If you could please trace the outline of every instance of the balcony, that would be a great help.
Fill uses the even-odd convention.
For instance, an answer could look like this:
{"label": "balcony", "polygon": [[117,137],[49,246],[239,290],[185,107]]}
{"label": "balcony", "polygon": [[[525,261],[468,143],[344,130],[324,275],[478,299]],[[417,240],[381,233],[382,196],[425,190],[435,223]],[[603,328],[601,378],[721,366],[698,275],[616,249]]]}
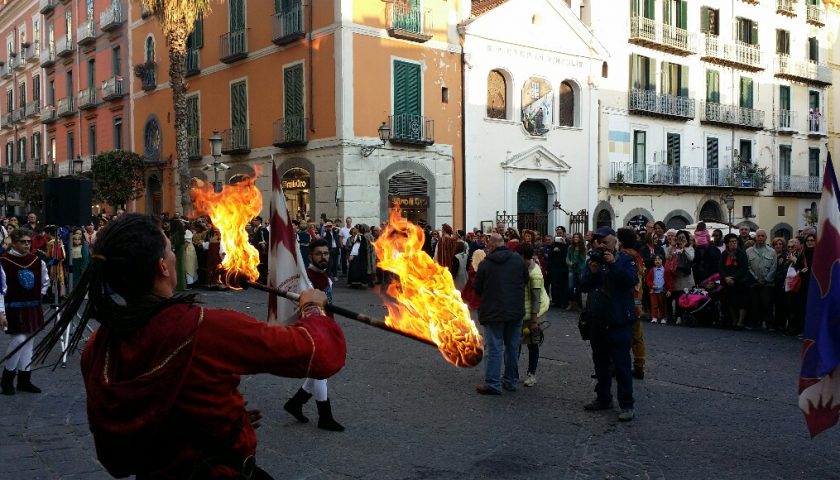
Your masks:
{"label": "balcony", "polygon": [[40,49],[40,45],[39,41],[34,41],[33,43],[29,44],[24,48],[23,53],[23,61],[30,63],[39,62]]}
{"label": "balcony", "polygon": [[45,124],[49,124],[54,123],[57,119],[55,106],[51,105],[45,105],[41,110],[40,118],[41,122]]}
{"label": "balcony", "polygon": [[765,111],[731,105],[724,105],[717,103],[701,102],[701,122],[710,124],[747,129],[759,130],[764,128]]}
{"label": "balcony", "polygon": [[57,3],[56,0],[40,0],[39,4],[40,6],[40,13],[45,15],[51,13],[54,9]]}
{"label": "balcony", "polygon": [[26,64],[21,54],[20,56],[13,53],[9,60],[9,65],[12,70],[20,71],[24,69]]}
{"label": "balcony", "polygon": [[135,75],[141,80],[141,87],[143,91],[151,91],[157,89],[156,76],[156,63],[151,61],[135,65],[134,70]]}
{"label": "balcony", "polygon": [[245,58],[248,56],[247,29],[239,30],[228,32],[220,36],[220,61],[224,63],[232,63]]}
{"label": "balcony", "polygon": [[808,193],[819,194],[821,191],[821,180],[819,176],[785,175],[778,175],[773,186],[774,193]]}
{"label": "balcony", "polygon": [[201,138],[197,135],[187,135],[187,141],[188,159],[193,160],[197,160],[202,158],[200,144],[201,146]]}
{"label": "balcony", "polygon": [[78,93],[77,102],[79,110],[85,110],[97,107],[98,101],[97,88],[92,87],[87,89],[83,90]]}
{"label": "balcony", "polygon": [[10,65],[6,64],[0,63],[0,78],[4,79],[8,79],[12,77],[12,70]]}
{"label": "balcony", "polygon": [[187,49],[185,57],[185,76],[188,77],[196,75],[200,73],[200,53],[199,49]]}
{"label": "balcony", "polygon": [[297,5],[286,11],[275,13],[272,18],[272,42],[279,46],[287,45],[305,37],[303,22],[303,7],[299,1]]}
{"label": "balcony", "polygon": [[824,63],[819,63],[808,60],[792,60],[789,55],[777,54],[776,61],[775,76],[789,80],[823,87],[832,84],[832,75],[830,67]]}
{"label": "balcony", "polygon": [[808,137],[827,137],[827,120],[822,120],[822,116],[821,112],[818,111],[814,112],[810,112],[808,116]]}
{"label": "balcony", "polygon": [[101,90],[101,96],[104,101],[109,101],[121,98],[126,95],[123,76],[115,76],[106,80],[103,84]]}
{"label": "balcony", "polygon": [[796,17],[795,9],[797,1],[795,0],[776,0],[776,13],[793,18]]}
{"label": "balcony", "polygon": [[43,49],[40,53],[40,68],[48,68],[54,65],[56,60],[55,49],[53,45],[49,45],[48,48]]}
{"label": "balcony", "polygon": [[642,16],[630,18],[630,33],[629,42],[638,45],[683,56],[697,53],[697,36],[684,29],[662,23]]}
{"label": "balcony", "polygon": [[303,117],[288,117],[279,119],[274,122],[274,138],[273,145],[282,148],[304,146],[308,143],[307,132],[307,118]]}
{"label": "balcony", "polygon": [[762,188],[770,180],[766,174],[758,172],[750,172],[742,169],[694,167],[685,166],[677,167],[666,164],[635,164],[631,162],[610,162],[610,170],[609,183],[626,186],[655,187],[670,186],[684,188],[693,187],[699,189],[717,188],[726,189],[739,188],[756,190]]}
{"label": "balcony", "polygon": [[119,3],[112,3],[107,9],[100,13],[99,21],[101,30],[104,32],[109,32],[118,29],[124,22],[122,5]]}
{"label": "balcony", "polygon": [[391,37],[413,41],[422,43],[426,42],[432,38],[433,25],[431,21],[433,17],[428,10],[424,12],[415,6],[391,2],[386,4],[387,32]]}
{"label": "balcony", "polygon": [[243,127],[232,127],[234,128],[225,129],[222,133],[223,140],[221,153],[229,155],[244,154],[250,153],[250,129]]}
{"label": "balcony", "polygon": [[35,98],[33,101],[28,102],[25,106],[25,112],[24,114],[26,118],[33,118],[40,115],[41,110],[40,103],[40,99]]}
{"label": "balcony", "polygon": [[788,110],[778,110],[776,117],[777,122],[776,129],[777,133],[782,134],[791,134],[796,133],[797,112]]}
{"label": "balcony", "polygon": [[76,31],[77,35],[77,43],[81,46],[91,44],[95,42],[96,38],[96,28],[95,23],[91,19],[80,24]]}
{"label": "balcony", "polygon": [[628,101],[628,110],[632,113],[643,115],[657,116],[679,120],[689,120],[694,118],[695,114],[695,101],[689,97],[676,96],[665,94],[658,94],[652,90],[633,89],[629,92]]}
{"label": "balcony", "polygon": [[706,34],[702,41],[703,42],[701,56],[701,60],[715,64],[755,72],[765,69],[761,62],[761,54],[759,46],[745,43],[737,40],[730,43],[724,43],[718,35]]}
{"label": "balcony", "polygon": [[12,115],[12,122],[14,123],[18,123],[24,121],[25,117],[25,106],[22,106],[17,109],[13,110]]}
{"label": "balcony", "polygon": [[434,144],[434,121],[426,118],[420,115],[410,114],[400,114],[398,115],[389,116],[389,120],[391,131],[389,141],[393,144],[426,145],[430,145]]}
{"label": "balcony", "polygon": [[72,38],[68,36],[62,36],[57,40],[56,45],[56,57],[65,57],[69,56],[73,54],[75,50],[75,45]]}
{"label": "balcony", "polygon": [[821,5],[807,5],[806,18],[806,22],[810,24],[814,25],[818,27],[823,27],[825,24],[826,16],[826,12],[825,8]]}
{"label": "balcony", "polygon": [[0,128],[5,129],[11,129],[13,125],[12,118],[12,114],[13,113],[9,112],[0,116]]}
{"label": "balcony", "polygon": [[65,117],[72,116],[76,111],[74,99],[72,97],[68,97],[60,100],[58,102],[56,110],[56,115],[59,117]]}

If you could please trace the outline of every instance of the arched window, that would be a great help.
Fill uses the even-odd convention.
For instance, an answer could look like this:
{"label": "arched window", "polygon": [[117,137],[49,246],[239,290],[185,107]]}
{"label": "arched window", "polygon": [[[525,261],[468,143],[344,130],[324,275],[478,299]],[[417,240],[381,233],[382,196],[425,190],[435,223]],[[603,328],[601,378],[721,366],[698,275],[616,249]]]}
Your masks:
{"label": "arched window", "polygon": [[147,121],[144,127],[144,161],[152,163],[157,163],[161,161],[161,131],[157,119],[151,116]]}
{"label": "arched window", "polygon": [[507,119],[507,88],[506,81],[502,73],[497,70],[493,70],[488,75],[487,104],[487,117],[497,119]]}
{"label": "arched window", "polygon": [[535,136],[543,136],[548,132],[552,124],[553,118],[553,95],[552,88],[549,82],[537,77],[531,77],[525,83],[522,88],[522,120],[523,126],[528,133]]}
{"label": "arched window", "polygon": [[559,100],[558,117],[558,125],[561,126],[571,127],[575,126],[575,104],[574,91],[570,83],[563,81],[560,86]]}
{"label": "arched window", "polygon": [[146,62],[155,62],[155,42],[153,36],[146,37],[145,46],[145,52],[144,57]]}

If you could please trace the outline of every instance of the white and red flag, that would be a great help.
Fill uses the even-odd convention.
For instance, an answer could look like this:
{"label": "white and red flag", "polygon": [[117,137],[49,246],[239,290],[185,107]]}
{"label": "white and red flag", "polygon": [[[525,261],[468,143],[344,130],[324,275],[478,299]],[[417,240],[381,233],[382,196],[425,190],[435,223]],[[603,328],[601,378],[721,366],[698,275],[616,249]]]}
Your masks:
{"label": "white and red flag", "polygon": [[[272,188],[270,204],[270,240],[268,259],[268,282],[269,286],[296,293],[313,288],[306,273],[303,260],[297,240],[297,236],[294,226],[291,221],[281,183],[281,177],[277,174],[276,166],[272,163]],[[283,299],[278,300],[277,296],[269,293],[268,322],[289,325],[297,321],[296,304],[290,301]]]}

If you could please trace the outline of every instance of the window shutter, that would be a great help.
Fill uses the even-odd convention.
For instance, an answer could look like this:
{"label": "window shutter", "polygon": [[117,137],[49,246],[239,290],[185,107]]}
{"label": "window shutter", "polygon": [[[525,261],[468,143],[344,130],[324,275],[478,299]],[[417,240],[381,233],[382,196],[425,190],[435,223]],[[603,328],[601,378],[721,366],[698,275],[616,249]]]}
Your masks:
{"label": "window shutter", "polygon": [[715,137],[707,137],[706,144],[707,153],[706,154],[706,167],[712,169],[718,169],[718,139]]}
{"label": "window shutter", "polygon": [[629,62],[630,68],[630,90],[637,90],[641,89],[640,74],[639,76],[640,68],[640,60],[638,54],[630,54],[630,58]]}
{"label": "window shutter", "polygon": [[645,9],[644,16],[649,19],[655,19],[655,0],[644,0],[646,1],[646,5]]}
{"label": "window shutter", "polygon": [[239,31],[245,28],[243,0],[229,0],[229,21],[230,31]]}
{"label": "window shutter", "polygon": [[631,10],[631,17],[638,17],[639,15],[639,1],[641,0],[630,0]]}
{"label": "window shutter", "polygon": [[192,34],[193,36],[193,48],[203,48],[203,17],[199,16],[196,20]]}
{"label": "window shutter", "polygon": [[679,4],[679,28],[686,29],[687,27],[687,13],[688,9],[686,0],[681,0]]}
{"label": "window shutter", "polygon": [[746,108],[753,108],[753,82],[751,78],[745,77],[741,77],[740,82],[740,106]]}
{"label": "window shutter", "polygon": [[245,128],[247,121],[247,101],[246,86],[245,82],[239,82],[231,85],[231,127],[236,128]]}
{"label": "window shutter", "polygon": [[818,62],[819,58],[819,43],[816,37],[810,37],[808,40],[808,57],[810,61]]}
{"label": "window shutter", "polygon": [[303,66],[300,64],[286,69],[284,73],[284,113],[287,118],[294,117],[302,118],[304,115]]}
{"label": "window shutter", "polygon": [[790,87],[786,85],[780,85],[780,109],[785,110],[790,110]]}
{"label": "window shutter", "polygon": [[672,0],[665,0],[663,3],[663,23],[667,25],[672,25],[671,16],[671,4]]}
{"label": "window shutter", "polygon": [[198,96],[191,96],[186,99],[187,113],[186,124],[188,136],[199,136],[198,119]]}
{"label": "window shutter", "polygon": [[398,61],[394,61],[394,115],[407,114],[421,115],[421,89],[420,66],[416,64]]}
{"label": "window shutter", "polygon": [[709,7],[703,5],[701,8],[701,27],[700,25],[701,33],[705,34],[712,33],[710,28],[709,21]]}
{"label": "window shutter", "polygon": [[647,75],[645,89],[647,90],[654,91],[656,90],[655,71],[655,63],[651,58],[644,57],[642,61],[646,62],[647,70]]}
{"label": "window shutter", "polygon": [[758,43],[758,23],[754,21],[750,21],[751,28],[750,37],[750,42],[748,42],[752,45],[757,45]]}
{"label": "window shutter", "polygon": [[688,66],[682,65],[680,67],[679,90],[679,96],[684,97],[688,97],[688,78],[689,80]]}

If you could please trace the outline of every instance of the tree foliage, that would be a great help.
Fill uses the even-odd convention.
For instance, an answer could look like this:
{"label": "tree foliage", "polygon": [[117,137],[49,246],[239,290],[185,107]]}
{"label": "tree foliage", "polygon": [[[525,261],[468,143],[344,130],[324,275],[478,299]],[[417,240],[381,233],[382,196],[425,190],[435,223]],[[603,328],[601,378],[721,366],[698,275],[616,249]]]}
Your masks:
{"label": "tree foliage", "polygon": [[45,180],[49,178],[45,169],[30,171],[20,174],[13,174],[11,181],[10,192],[16,192],[28,211],[42,212],[43,206],[43,185]]}
{"label": "tree foliage", "polygon": [[145,186],[144,177],[144,161],[142,156],[130,151],[117,150],[101,153],[93,158],[91,170],[95,188],[96,197],[115,207],[125,205],[128,201],[138,198],[143,194]]}

